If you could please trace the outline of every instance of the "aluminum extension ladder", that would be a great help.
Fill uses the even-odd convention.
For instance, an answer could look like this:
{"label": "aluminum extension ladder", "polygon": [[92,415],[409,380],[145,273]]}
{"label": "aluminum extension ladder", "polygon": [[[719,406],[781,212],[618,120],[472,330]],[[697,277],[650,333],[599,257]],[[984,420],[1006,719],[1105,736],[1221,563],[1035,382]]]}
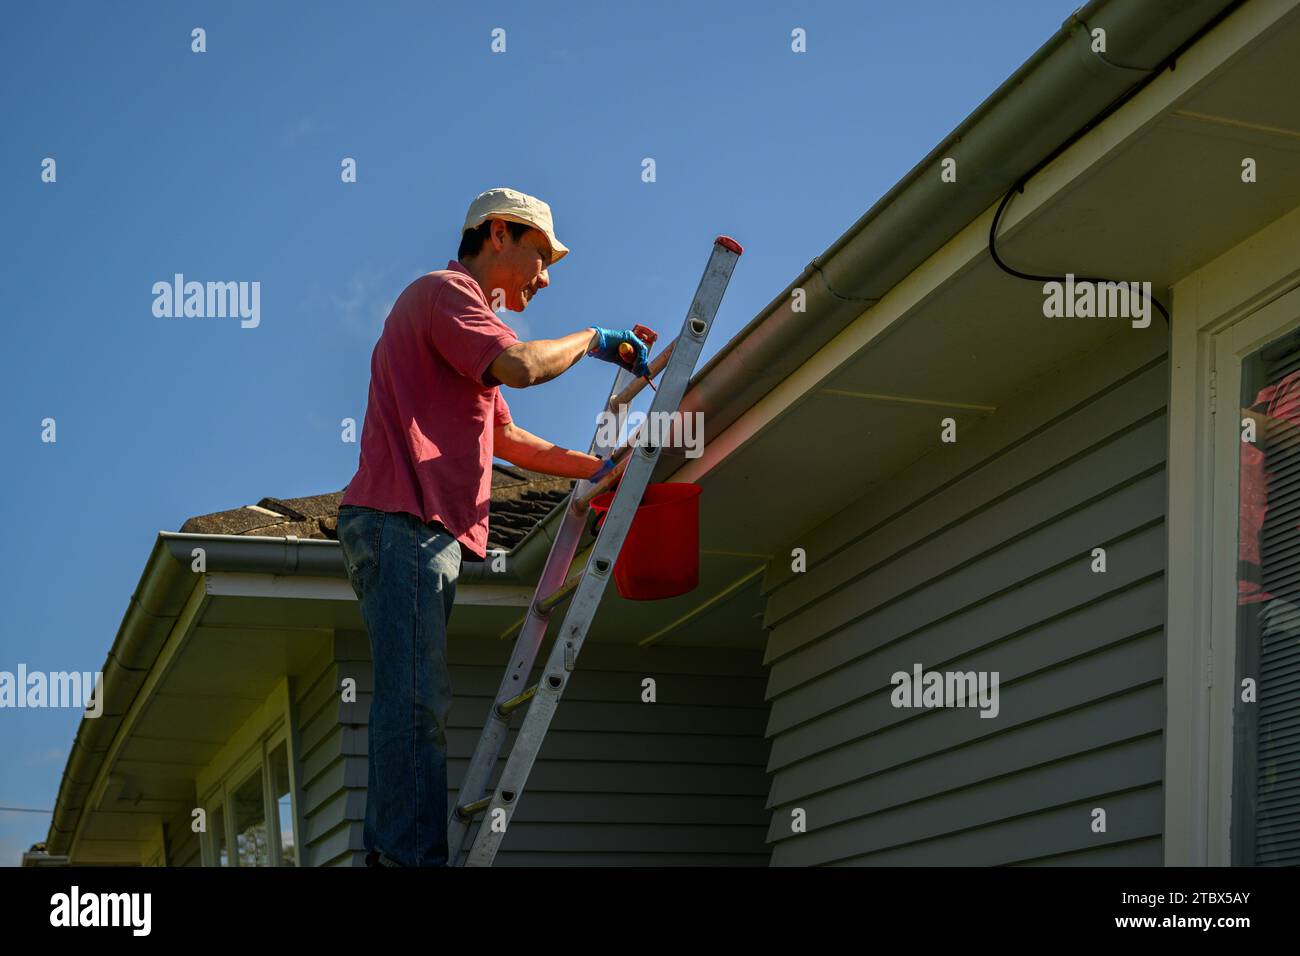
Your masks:
{"label": "aluminum extension ladder", "polygon": [[[599,446],[600,424],[588,454],[614,455],[618,462],[598,484],[582,479],[576,483],[492,707],[448,821],[448,864],[457,865],[472,822],[480,812],[486,811],[466,861],[466,866],[490,866],[494,861],[606,587],[629,528],[658,459],[659,447],[634,439],[616,449]],[[742,248],[736,241],[722,235],[717,240],[678,337],[649,363],[651,378],[663,372],[646,424],[678,409]],[[619,485],[583,571],[566,581],[585,527],[591,500],[617,481]],[[574,594],[539,683],[524,689],[547,629],[551,613],[569,594]],[[620,368],[605,409],[617,415],[621,433],[629,403],[648,381]],[[498,761],[515,710],[532,700],[494,793],[486,795],[490,775]]]}

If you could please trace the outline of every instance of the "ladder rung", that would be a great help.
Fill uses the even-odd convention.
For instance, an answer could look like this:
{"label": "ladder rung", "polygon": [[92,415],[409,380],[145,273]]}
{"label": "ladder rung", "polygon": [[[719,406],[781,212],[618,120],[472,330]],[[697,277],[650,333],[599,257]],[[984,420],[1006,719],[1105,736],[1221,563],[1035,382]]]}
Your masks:
{"label": "ladder rung", "polygon": [[[592,499],[606,490],[621,477],[624,459],[632,449],[632,445],[621,445],[611,454],[618,462],[613,470],[581,496],[575,499],[573,506],[575,510],[585,511]],[[605,411],[610,411],[630,402],[646,386],[646,379],[642,377],[633,379],[625,389],[611,399]],[[669,344],[649,365],[651,378],[657,376],[667,365],[675,348],[675,342]]]}
{"label": "ladder rung", "polygon": [[[636,395],[646,387],[647,383],[645,377],[639,377],[634,379],[617,395],[611,399],[606,410],[613,410],[622,405],[629,404]],[[657,376],[667,365],[675,345],[673,341],[661,353],[648,363],[650,371],[650,378]]]}
{"label": "ladder rung", "polygon": [[580,512],[586,510],[595,497],[608,489],[615,482],[620,480],[625,467],[625,461],[632,449],[632,445],[622,445],[613,453],[613,457],[619,459],[614,468],[584,494],[575,499],[573,508]]}
{"label": "ladder rung", "polygon": [[539,614],[546,615],[577,588],[582,578],[582,571],[567,580],[563,585],[550,595],[537,601],[536,607]]}
{"label": "ladder rung", "polygon": [[515,709],[532,698],[537,693],[538,685],[533,685],[517,695],[501,703],[497,708],[497,713],[504,717],[508,715]]}
{"label": "ladder rung", "polygon": [[471,803],[456,807],[456,813],[463,819],[468,819],[489,806],[491,802],[491,796],[487,796]]}

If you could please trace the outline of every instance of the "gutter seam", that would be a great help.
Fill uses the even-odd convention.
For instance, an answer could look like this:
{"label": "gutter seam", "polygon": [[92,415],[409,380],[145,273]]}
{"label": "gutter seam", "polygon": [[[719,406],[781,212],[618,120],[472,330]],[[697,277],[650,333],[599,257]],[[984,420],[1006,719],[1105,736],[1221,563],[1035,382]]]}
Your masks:
{"label": "gutter seam", "polygon": [[[1148,73],[1152,73],[1162,69],[1162,62],[1150,67],[1132,66],[1113,61],[1100,51],[1092,50],[1093,54],[1104,64],[1117,69]],[[1082,26],[1086,33],[1091,36],[1092,28],[1081,18],[1072,13],[1067,19],[1067,23],[1072,21]]]}
{"label": "gutter seam", "polygon": [[822,269],[819,261],[821,257],[816,257],[807,268],[814,270],[821,279],[827,291],[833,296],[843,301],[859,302],[872,304],[876,304],[881,301],[880,297],[856,297],[843,295],[834,289]]}

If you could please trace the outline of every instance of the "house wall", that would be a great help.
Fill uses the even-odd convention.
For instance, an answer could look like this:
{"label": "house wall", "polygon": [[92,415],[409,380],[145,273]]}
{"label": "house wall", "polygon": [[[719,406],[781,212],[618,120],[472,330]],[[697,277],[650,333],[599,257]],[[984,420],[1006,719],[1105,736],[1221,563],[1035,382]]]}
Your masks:
{"label": "house wall", "polygon": [[364,790],[366,779],[364,760],[358,778],[353,755],[365,752],[365,730],[342,722],[343,710],[353,705],[342,704],[340,687],[344,676],[335,657],[340,640],[337,636],[325,648],[315,664],[295,686],[294,714],[298,748],[298,811],[302,824],[302,866],[350,865],[356,849],[361,846],[361,822],[364,818]]}
{"label": "house wall", "polygon": [[[661,647],[643,648],[592,644],[585,647],[512,820],[495,865],[764,865],[768,864],[764,724],[767,710],[763,695],[765,673],[757,652]],[[338,631],[331,654],[313,678],[303,681],[298,702],[305,865],[362,865],[366,777],[367,717],[373,687],[368,642],[364,632]],[[449,806],[464,776],[512,647],[510,641],[453,639],[448,652],[454,698],[448,733]],[[336,687],[346,675],[357,680],[358,702],[341,704]],[[656,678],[657,702],[641,703],[643,678]],[[523,717],[517,717],[498,765],[499,774]],[[537,660],[539,673],[549,644]]]}
{"label": "house wall", "polygon": [[[1158,318],[1147,331],[1126,327],[1094,354],[1078,357],[979,424],[790,545],[807,549],[809,566],[803,574],[775,567],[768,581],[767,645],[771,789],[772,865],[982,865],[1015,864],[1159,865],[1162,861],[1164,673],[1167,330]],[[991,719],[970,708],[904,709],[891,705],[891,675],[917,663],[927,671],[997,671],[1001,711]],[[806,812],[806,832],[792,833],[792,810]],[[1105,573],[1091,570],[1096,547],[1105,548]],[[1105,811],[1105,832],[1093,832],[1095,807]]]}

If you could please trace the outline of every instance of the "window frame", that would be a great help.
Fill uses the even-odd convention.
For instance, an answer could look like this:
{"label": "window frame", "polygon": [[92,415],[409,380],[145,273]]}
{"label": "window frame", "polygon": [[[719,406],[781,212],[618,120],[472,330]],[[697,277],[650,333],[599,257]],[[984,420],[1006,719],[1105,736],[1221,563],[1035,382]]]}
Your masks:
{"label": "window frame", "polygon": [[[1215,287],[1212,276],[1191,288],[1187,310],[1175,301],[1171,376],[1166,638],[1167,642],[1166,701],[1165,864],[1173,866],[1231,866],[1233,857],[1234,706],[1237,692],[1239,479],[1241,428],[1240,399],[1244,362],[1260,349],[1300,328],[1300,270],[1294,269],[1281,280],[1228,306],[1227,280]],[[1203,315],[1199,306],[1217,301],[1221,308]]]}
{"label": "window frame", "polygon": [[1209,724],[1211,732],[1210,767],[1211,779],[1219,783],[1209,793],[1210,848],[1215,860],[1229,866],[1233,860],[1234,819],[1231,782],[1235,780],[1234,714],[1237,694],[1238,605],[1237,596],[1240,508],[1241,396],[1244,363],[1261,349],[1300,328],[1300,288],[1294,289],[1213,335],[1217,410],[1214,423],[1215,465],[1212,555],[1213,613],[1210,637],[1210,667]]}
{"label": "window frame", "polygon": [[[291,733],[292,723],[288,681],[284,679],[205,769],[196,782],[196,790],[202,795],[199,802],[210,825],[219,807],[222,811],[223,831],[231,867],[238,867],[238,850],[233,809],[233,794],[254,774],[259,775],[272,869],[284,866],[278,803],[273,792],[272,755],[282,743],[285,747],[295,856],[294,866],[302,866],[301,835],[302,830],[295,734]],[[202,866],[219,866],[214,833],[209,825],[200,840]]]}

